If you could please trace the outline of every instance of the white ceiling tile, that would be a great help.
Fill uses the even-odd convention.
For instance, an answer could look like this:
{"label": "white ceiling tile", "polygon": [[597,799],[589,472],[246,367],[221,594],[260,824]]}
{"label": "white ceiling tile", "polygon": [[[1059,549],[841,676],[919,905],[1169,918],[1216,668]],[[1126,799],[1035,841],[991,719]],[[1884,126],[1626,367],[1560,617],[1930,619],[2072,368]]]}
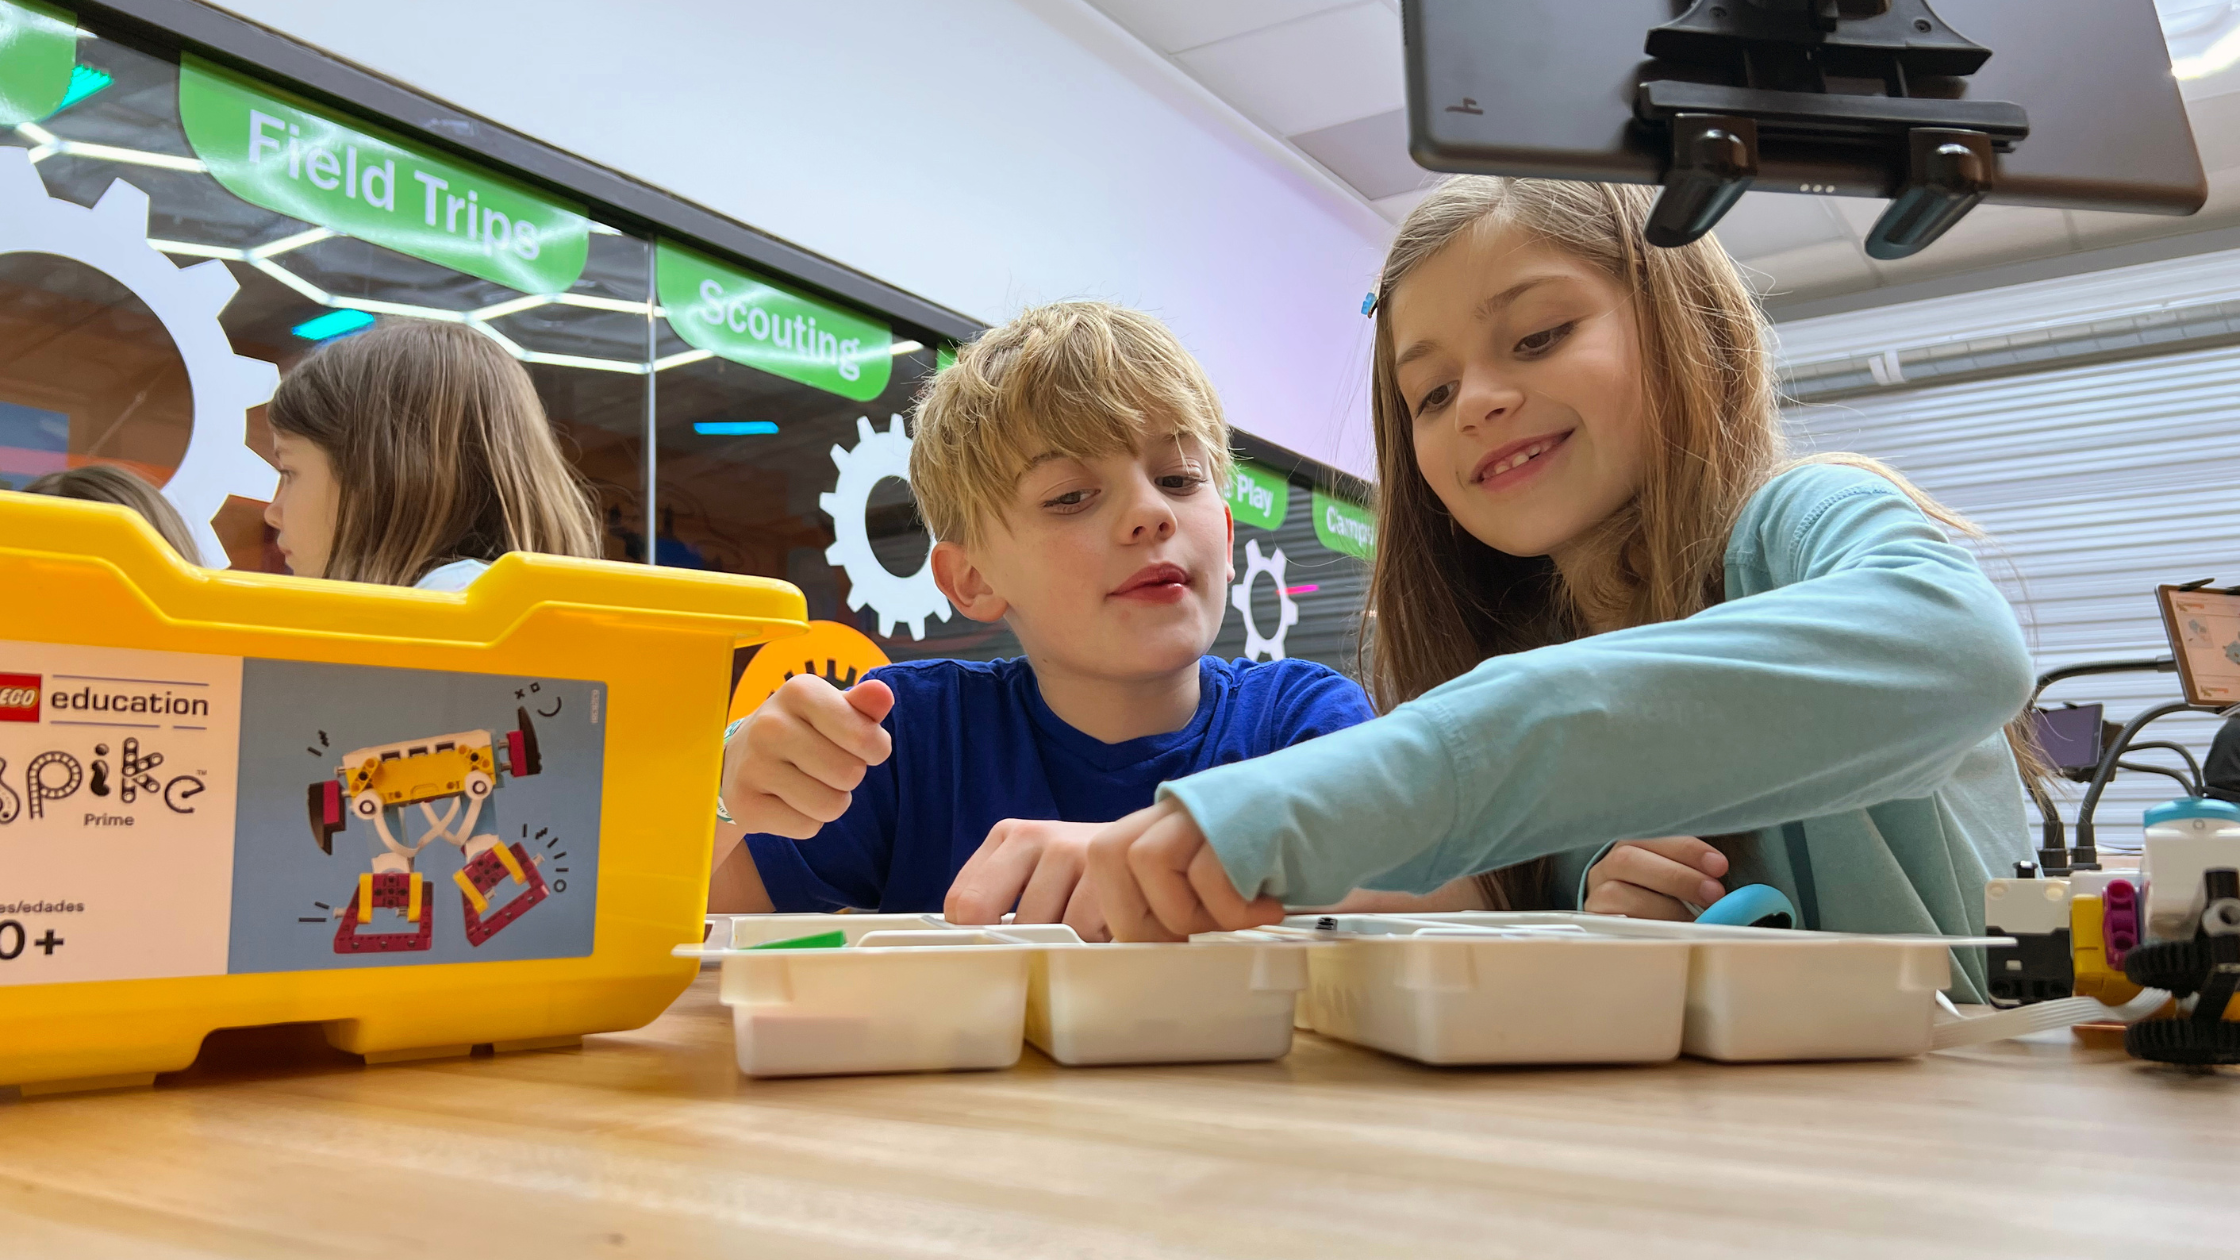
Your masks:
{"label": "white ceiling tile", "polygon": [[1793,300],[1803,296],[1819,296],[1874,287],[1878,280],[1856,245],[1847,240],[1834,240],[1740,261],[1745,278],[1764,296]]}
{"label": "white ceiling tile", "polygon": [[[1936,241],[1911,258],[1873,264],[1888,284],[1904,283],[1938,275],[2069,252],[2073,245],[2065,212],[2052,208],[1980,204]],[[1887,203],[1866,202],[1877,207]]]}
{"label": "white ceiling tile", "polygon": [[1425,186],[1412,191],[1376,199],[1371,202],[1372,207],[1391,222],[1398,224],[1431,190],[1436,184],[1435,179],[1427,181]]}
{"label": "white ceiling tile", "polygon": [[1401,35],[1397,14],[1380,3],[1359,3],[1277,26],[1260,29],[1178,54],[1177,60],[1204,85],[1277,135],[1288,136],[1404,107],[1405,93]]}
{"label": "white ceiling tile", "polygon": [[1736,258],[1754,258],[1781,253],[1843,238],[1844,230],[1840,222],[1826,210],[1820,197],[1770,192],[1749,192],[1723,217],[1714,232],[1720,241]]}
{"label": "white ceiling tile", "polygon": [[1172,54],[1269,26],[1345,6],[1357,0],[1091,0],[1094,6],[1156,50]]}
{"label": "white ceiling tile", "polygon": [[1420,189],[1436,177],[1417,164],[1409,152],[1407,111],[1397,109],[1290,137],[1292,143],[1371,201]]}
{"label": "white ceiling tile", "polygon": [[2240,166],[2240,81],[2235,81],[2233,93],[2187,101],[2187,111],[2197,148],[2205,169],[2214,172]]}

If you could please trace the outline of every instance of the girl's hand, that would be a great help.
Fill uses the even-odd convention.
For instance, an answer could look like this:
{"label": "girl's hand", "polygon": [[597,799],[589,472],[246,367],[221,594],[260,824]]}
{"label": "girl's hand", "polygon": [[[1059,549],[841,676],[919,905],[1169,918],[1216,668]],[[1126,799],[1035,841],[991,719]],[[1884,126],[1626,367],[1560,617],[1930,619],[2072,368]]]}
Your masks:
{"label": "girl's hand", "polygon": [[1281,902],[1267,896],[1248,901],[1235,888],[1195,822],[1178,801],[1168,799],[1107,825],[1089,842],[1089,873],[1113,939],[1123,941],[1177,941],[1199,932],[1235,930],[1280,922],[1285,912]]}
{"label": "girl's hand", "polygon": [[1700,838],[1683,836],[1619,842],[1587,874],[1587,895],[1581,908],[1587,912],[1650,919],[1692,921],[1697,914],[1690,906],[1708,906],[1723,897],[1726,890],[1718,880],[1729,872],[1727,856]]}

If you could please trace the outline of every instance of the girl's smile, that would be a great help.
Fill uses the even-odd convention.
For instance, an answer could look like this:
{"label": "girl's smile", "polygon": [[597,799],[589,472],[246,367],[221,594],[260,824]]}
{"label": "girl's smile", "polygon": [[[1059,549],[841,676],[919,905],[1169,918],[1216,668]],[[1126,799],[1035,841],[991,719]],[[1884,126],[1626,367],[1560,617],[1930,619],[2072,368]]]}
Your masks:
{"label": "girl's smile", "polygon": [[1471,482],[1482,490],[1498,491],[1514,487],[1546,470],[1550,461],[1571,435],[1570,429],[1561,432],[1522,439],[1507,444],[1483,456],[1472,471]]}

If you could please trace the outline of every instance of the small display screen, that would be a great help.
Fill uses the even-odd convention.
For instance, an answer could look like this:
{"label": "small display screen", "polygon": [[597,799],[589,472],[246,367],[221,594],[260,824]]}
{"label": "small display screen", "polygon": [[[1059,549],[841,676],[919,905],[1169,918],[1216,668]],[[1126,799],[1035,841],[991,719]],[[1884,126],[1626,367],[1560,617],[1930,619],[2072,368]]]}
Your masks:
{"label": "small display screen", "polygon": [[2166,586],[2157,589],[2171,647],[2178,664],[2187,700],[2198,705],[2223,707],[2240,705],[2240,593],[2201,589],[2188,590]]}

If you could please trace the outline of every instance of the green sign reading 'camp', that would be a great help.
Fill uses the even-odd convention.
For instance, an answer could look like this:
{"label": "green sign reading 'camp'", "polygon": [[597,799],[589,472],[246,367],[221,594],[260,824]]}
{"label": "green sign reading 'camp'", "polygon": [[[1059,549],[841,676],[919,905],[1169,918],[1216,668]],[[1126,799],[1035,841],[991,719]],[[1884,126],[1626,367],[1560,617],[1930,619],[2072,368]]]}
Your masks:
{"label": "green sign reading 'camp'", "polygon": [[857,401],[870,401],[886,391],[892,367],[892,339],[889,327],[695,251],[663,241],[657,248],[657,290],[669,324],[687,344],[723,358]]}
{"label": "green sign reading 'camp'", "polygon": [[1313,522],[1319,542],[1333,551],[1363,559],[1373,559],[1376,545],[1376,525],[1374,515],[1369,510],[1330,496],[1317,489],[1312,494]]}
{"label": "green sign reading 'camp'", "polygon": [[30,0],[0,0],[0,126],[10,127],[46,117],[60,106],[67,92],[76,58],[75,20],[65,11]]}
{"label": "green sign reading 'camp'", "polygon": [[1228,497],[1228,502],[1234,519],[1239,523],[1269,530],[1279,529],[1287,516],[1289,493],[1288,479],[1274,471],[1248,461],[1235,461]]}
{"label": "green sign reading 'camp'", "polygon": [[256,205],[529,294],[565,292],[579,279],[587,259],[590,223],[580,206],[561,203],[508,178],[413,147],[386,131],[344,120],[327,110],[188,56],[180,70],[180,111],[188,141],[220,185]]}

